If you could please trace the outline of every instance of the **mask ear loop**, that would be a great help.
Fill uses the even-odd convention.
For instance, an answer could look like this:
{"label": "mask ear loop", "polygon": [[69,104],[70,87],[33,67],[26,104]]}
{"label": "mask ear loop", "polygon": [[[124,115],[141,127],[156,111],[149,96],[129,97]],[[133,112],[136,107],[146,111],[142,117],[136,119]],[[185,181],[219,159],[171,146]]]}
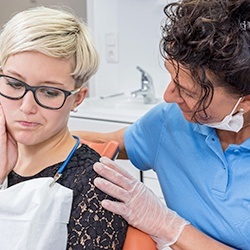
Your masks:
{"label": "mask ear loop", "polygon": [[[233,109],[229,115],[233,115],[235,112],[235,111],[237,108],[239,104],[243,98],[244,97],[240,97],[236,104],[235,105]],[[239,111],[241,114],[243,110],[244,113],[244,109],[242,108],[241,107]]]}
{"label": "mask ear loop", "polygon": [[[243,115],[245,112],[246,111],[242,108],[240,108],[239,111],[239,113]],[[244,97],[240,97],[236,105],[236,109],[237,107],[243,98]]]}

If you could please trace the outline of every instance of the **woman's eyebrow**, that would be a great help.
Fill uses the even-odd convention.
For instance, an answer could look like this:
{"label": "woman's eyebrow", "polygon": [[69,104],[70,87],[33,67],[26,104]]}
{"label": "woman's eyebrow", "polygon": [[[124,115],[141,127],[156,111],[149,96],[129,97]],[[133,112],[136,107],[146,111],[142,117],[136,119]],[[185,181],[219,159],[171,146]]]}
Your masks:
{"label": "woman's eyebrow", "polygon": [[21,75],[17,72],[16,71],[11,69],[7,69],[7,75],[9,73],[15,76],[15,77],[22,78],[22,75]]}
{"label": "woman's eyebrow", "polygon": [[[19,73],[14,70],[8,69],[7,71],[7,75],[8,73],[10,74],[15,78],[17,78],[17,80],[22,80],[20,81],[26,82],[26,81]],[[42,84],[57,85],[64,86],[65,83],[64,83],[60,81],[54,80],[56,81],[50,80],[46,81],[48,80],[40,82],[40,84]]]}
{"label": "woman's eyebrow", "polygon": [[42,83],[46,84],[55,85],[59,85],[64,86],[64,83],[57,81],[43,81]]}

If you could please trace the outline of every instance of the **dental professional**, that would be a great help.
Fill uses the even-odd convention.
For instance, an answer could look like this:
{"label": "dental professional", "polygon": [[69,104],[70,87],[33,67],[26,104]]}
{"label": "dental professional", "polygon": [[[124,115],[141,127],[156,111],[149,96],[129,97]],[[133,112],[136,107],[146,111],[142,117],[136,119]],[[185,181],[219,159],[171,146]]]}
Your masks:
{"label": "dental professional", "polygon": [[67,126],[70,113],[83,101],[87,93],[87,89],[84,83],[96,72],[98,64],[98,56],[90,32],[84,23],[70,12],[65,10],[40,6],[18,13],[9,20],[4,27],[0,36],[0,63],[1,67],[0,76],[0,181],[1,185],[0,196],[0,250],[10,250],[22,249],[29,250],[98,249],[112,249],[121,250],[126,236],[127,223],[122,217],[107,210],[101,206],[101,200],[108,198],[106,194],[96,188],[93,182],[97,175],[92,166],[101,157],[96,152],[80,142],[80,138],[71,136]]}
{"label": "dental professional", "polygon": [[110,160],[103,158],[93,168],[104,177],[95,179],[95,185],[108,194],[120,200],[119,202],[105,199],[102,203],[105,208],[122,216],[132,225],[150,234],[157,243],[158,249],[207,250],[233,249],[250,250],[250,244],[250,102],[250,0],[183,0],[178,2],[168,4],[164,9],[166,20],[162,31],[161,52],[166,61],[165,65],[171,76],[171,80],[164,94],[165,102],[158,105],[129,127],[112,133],[89,133],[85,131],[73,132],[88,140],[101,141],[118,140],[120,144],[122,156],[127,156],[138,169],[145,170],[153,169],[157,174],[166,202],[167,207],[145,186]]}

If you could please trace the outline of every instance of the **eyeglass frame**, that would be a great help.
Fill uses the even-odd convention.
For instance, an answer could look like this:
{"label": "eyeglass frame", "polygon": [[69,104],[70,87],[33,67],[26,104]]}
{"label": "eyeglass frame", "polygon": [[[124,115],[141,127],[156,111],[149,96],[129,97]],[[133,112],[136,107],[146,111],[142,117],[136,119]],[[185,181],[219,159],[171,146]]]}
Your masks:
{"label": "eyeglass frame", "polygon": [[[7,96],[4,94],[0,92],[0,95],[8,99],[13,100],[19,100],[23,98],[29,90],[30,91],[34,94],[33,95],[35,100],[38,105],[46,109],[55,110],[62,108],[65,103],[66,100],[70,95],[78,93],[80,91],[81,87],[71,91],[64,90],[56,87],[44,86],[43,85],[37,87],[28,85],[27,83],[23,81],[7,75],[1,74],[0,73],[0,78],[3,77],[5,77],[10,78],[19,82],[23,84],[25,88],[25,90],[22,96],[20,97],[13,97]],[[64,95],[64,100],[61,106],[57,108],[50,107],[42,104],[43,103],[40,103],[36,96],[36,91],[41,88],[45,88],[44,87],[46,88],[58,90],[62,91]]]}

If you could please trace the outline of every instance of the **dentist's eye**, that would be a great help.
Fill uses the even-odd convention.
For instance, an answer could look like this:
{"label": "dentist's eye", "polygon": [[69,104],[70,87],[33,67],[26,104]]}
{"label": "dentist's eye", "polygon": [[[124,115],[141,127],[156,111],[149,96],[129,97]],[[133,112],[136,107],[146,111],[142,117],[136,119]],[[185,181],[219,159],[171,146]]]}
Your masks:
{"label": "dentist's eye", "polygon": [[180,91],[180,95],[183,97],[192,98],[194,98],[194,94],[192,93],[190,93],[185,90],[181,89]]}

